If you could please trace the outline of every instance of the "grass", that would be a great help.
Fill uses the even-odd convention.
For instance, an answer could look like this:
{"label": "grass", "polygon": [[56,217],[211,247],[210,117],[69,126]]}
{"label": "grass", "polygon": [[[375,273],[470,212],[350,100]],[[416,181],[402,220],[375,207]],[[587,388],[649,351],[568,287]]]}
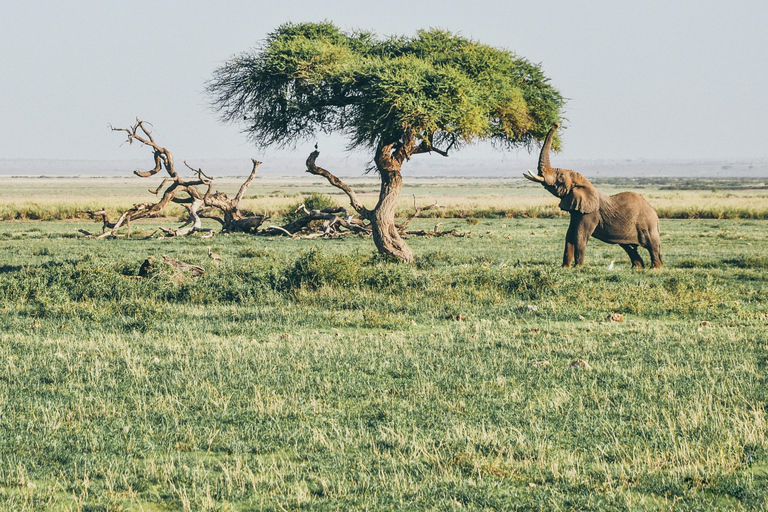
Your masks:
{"label": "grass", "polygon": [[[0,202],[0,218],[52,220],[0,222],[0,510],[414,510],[763,510],[768,508],[767,370],[768,356],[768,241],[764,184],[753,180],[599,180],[601,191],[637,189],[660,211],[665,269],[633,272],[622,249],[592,240],[584,269],[558,269],[567,221],[556,209],[556,200],[522,180],[407,180],[400,209],[406,215],[414,202],[443,204],[441,229],[456,229],[466,237],[410,239],[417,258],[413,266],[391,263],[374,254],[371,239],[299,240],[232,235],[213,238],[87,240],[77,230],[94,230],[95,223],[78,218],[77,210],[111,206],[116,211],[148,198],[146,180],[65,179],[10,179]],[[280,216],[312,191],[334,192],[312,179],[285,181],[256,180],[245,207]],[[134,279],[143,260],[165,254],[207,268],[205,276],[193,279],[159,263],[147,280]],[[376,201],[375,180],[355,180],[364,201]],[[152,219],[133,228],[149,232],[176,220]],[[225,258],[219,265],[207,259],[207,245]],[[411,227],[431,229],[434,219],[416,219]],[[219,183],[222,191],[237,190],[239,179]],[[623,313],[625,322],[608,322],[609,313]],[[589,368],[572,368],[575,360],[587,361]]]}
{"label": "grass", "polygon": [[[441,228],[461,231],[468,237],[410,239],[418,260],[410,267],[376,257],[370,239],[318,240],[267,239],[245,235],[157,240],[87,240],[75,235],[88,221],[0,223],[0,509],[7,510],[466,510],[759,510],[768,507],[768,382],[768,290],[765,223],[758,220],[662,220],[665,270],[633,272],[622,249],[592,240],[584,269],[558,269],[567,218],[489,219],[447,219]],[[207,268],[203,278],[182,277],[160,264],[148,280],[131,279],[145,258],[164,254]],[[208,244],[225,259],[218,265],[207,259]],[[625,315],[622,324],[605,320],[614,311]],[[431,228],[432,220],[415,221],[414,228]],[[579,358],[591,368],[571,368]]]}

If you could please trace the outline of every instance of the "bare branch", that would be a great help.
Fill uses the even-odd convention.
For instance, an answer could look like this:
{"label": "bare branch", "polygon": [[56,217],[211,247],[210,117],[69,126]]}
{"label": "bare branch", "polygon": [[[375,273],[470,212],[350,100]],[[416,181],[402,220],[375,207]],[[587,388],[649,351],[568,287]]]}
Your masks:
{"label": "bare branch", "polygon": [[201,168],[195,169],[189,165],[186,161],[183,161],[183,162],[187,168],[188,168],[197,174],[199,180],[204,184],[209,184],[210,181],[213,181],[214,178],[208,176],[203,172]]}
{"label": "bare branch", "polygon": [[278,226],[268,226],[267,230],[275,230],[284,233],[290,237],[294,237],[294,234],[283,228]]}
{"label": "bare branch", "polygon": [[[126,128],[116,128],[110,124],[111,131],[121,131],[127,133],[128,137],[128,141],[131,145],[135,140],[154,149],[154,155],[155,167],[149,171],[134,171],[134,174],[141,177],[149,177],[155,175],[163,166],[171,177],[177,177],[174,168],[172,155],[170,151],[158,145],[154,140],[150,132],[144,125],[145,122],[137,118],[136,123],[130,129]],[[138,134],[139,129],[144,135]]]}
{"label": "bare branch", "polygon": [[444,157],[448,157],[449,156],[448,152],[440,149],[433,146],[427,140],[423,140],[421,144],[413,151],[413,154],[429,153],[434,152]]}
{"label": "bare branch", "polygon": [[234,199],[235,203],[239,203],[239,201],[243,198],[248,187],[255,177],[258,169],[262,162],[258,161],[254,159],[251,159],[253,164],[252,170],[249,176],[246,180],[241,186],[237,194]]}
{"label": "bare branch", "polygon": [[149,192],[155,195],[157,195],[162,188],[170,181],[174,181],[173,178],[167,177],[166,177],[157,189],[153,191],[154,190],[149,189]]}
{"label": "bare branch", "polygon": [[[202,230],[200,209],[207,207],[204,217],[213,219],[220,223],[223,231],[235,231],[254,232],[266,218],[240,209],[239,204],[251,182],[255,177],[257,169],[261,162],[252,159],[253,167],[249,176],[241,186],[236,196],[231,199],[221,192],[212,193],[213,178],[205,174],[202,169],[194,169],[184,160],[184,165],[195,173],[197,179],[185,180],[175,171],[172,152],[156,143],[149,126],[152,125],[137,118],[135,124],[129,128],[119,128],[109,125],[112,131],[126,132],[128,143],[136,141],[153,149],[154,168],[148,171],[133,171],[139,177],[150,177],[165,169],[168,175],[155,190],[149,189],[150,193],[162,196],[157,203],[138,205],[124,213],[114,224],[109,222],[105,212],[89,212],[92,218],[97,215],[103,215],[105,237],[115,237],[117,231],[125,222],[130,229],[130,221],[159,214],[169,203],[183,204],[189,213],[189,221],[177,230],[165,230],[168,234],[179,236]],[[223,218],[210,215],[213,207],[223,212]],[[207,189],[204,194],[198,187],[207,184]],[[181,192],[187,195],[180,197]],[[107,228],[112,228],[107,234]]]}
{"label": "bare branch", "polygon": [[400,234],[404,234],[406,228],[410,222],[424,211],[436,208],[441,208],[445,207],[440,205],[436,202],[430,205],[423,207],[417,207],[416,202],[416,195],[413,196],[414,202],[414,213],[399,226],[399,230]]}
{"label": "bare branch", "polygon": [[358,199],[354,191],[347,185],[328,171],[320,167],[315,164],[316,159],[319,155],[319,151],[315,150],[310,155],[306,161],[307,171],[312,174],[322,176],[326,178],[330,184],[344,191],[349,198],[351,206],[357,211],[360,216],[366,219],[370,218],[371,212]]}

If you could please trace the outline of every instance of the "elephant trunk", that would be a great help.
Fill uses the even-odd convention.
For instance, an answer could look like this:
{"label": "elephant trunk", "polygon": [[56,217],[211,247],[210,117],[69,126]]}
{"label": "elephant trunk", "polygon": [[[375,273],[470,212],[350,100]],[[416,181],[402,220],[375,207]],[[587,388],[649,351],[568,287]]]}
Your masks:
{"label": "elephant trunk", "polygon": [[555,132],[560,125],[560,122],[555,122],[550,130],[547,135],[544,143],[542,147],[539,159],[538,168],[538,172],[540,176],[546,171],[547,171],[551,168],[549,159],[549,155],[551,148],[553,138]]}

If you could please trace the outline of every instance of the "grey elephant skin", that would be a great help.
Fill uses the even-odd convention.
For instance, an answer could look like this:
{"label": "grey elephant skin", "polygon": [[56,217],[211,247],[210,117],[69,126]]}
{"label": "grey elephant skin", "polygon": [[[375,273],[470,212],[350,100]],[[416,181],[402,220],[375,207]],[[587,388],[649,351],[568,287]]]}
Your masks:
{"label": "grey elephant skin", "polygon": [[608,243],[618,244],[628,253],[634,268],[644,268],[643,260],[638,252],[638,247],[642,246],[649,251],[652,269],[662,268],[658,215],[642,196],[633,192],[623,192],[609,196],[600,192],[580,173],[570,170],[550,167],[549,156],[553,137],[560,123],[554,123],[545,140],[539,157],[538,174],[534,175],[530,170],[524,176],[530,180],[541,184],[551,193],[561,199],[559,208],[570,213],[570,223],[566,236],[565,250],[563,257],[563,267],[570,267],[573,262],[578,266],[583,265],[587,242],[591,236]]}

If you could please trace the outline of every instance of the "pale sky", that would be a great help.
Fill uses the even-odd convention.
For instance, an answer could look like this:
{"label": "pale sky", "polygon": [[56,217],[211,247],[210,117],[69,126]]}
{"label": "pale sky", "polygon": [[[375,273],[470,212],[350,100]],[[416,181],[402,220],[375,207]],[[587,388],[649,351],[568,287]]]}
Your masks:
{"label": "pale sky", "polygon": [[[99,0],[17,2],[0,0],[0,159],[130,160],[148,157],[147,151],[121,144],[123,137],[110,131],[107,125],[129,126],[137,116],[154,124],[158,141],[173,151],[177,159],[268,158],[282,153],[256,151],[237,126],[221,124],[203,90],[214,69],[230,57],[256,46],[281,23],[330,20],[344,30],[369,29],[380,35],[413,35],[420,28],[442,28],[496,47],[504,47],[540,65],[568,100],[562,157],[572,159],[743,159],[768,157],[768,3],[764,0],[632,0],[514,2],[497,0],[388,1],[334,1],[283,0],[279,2],[166,0],[120,2]],[[321,138],[321,149],[342,152],[344,146]],[[299,146],[297,153],[307,155],[308,147]],[[479,155],[481,151],[468,149],[466,155]],[[528,158],[525,152],[511,156]]]}

